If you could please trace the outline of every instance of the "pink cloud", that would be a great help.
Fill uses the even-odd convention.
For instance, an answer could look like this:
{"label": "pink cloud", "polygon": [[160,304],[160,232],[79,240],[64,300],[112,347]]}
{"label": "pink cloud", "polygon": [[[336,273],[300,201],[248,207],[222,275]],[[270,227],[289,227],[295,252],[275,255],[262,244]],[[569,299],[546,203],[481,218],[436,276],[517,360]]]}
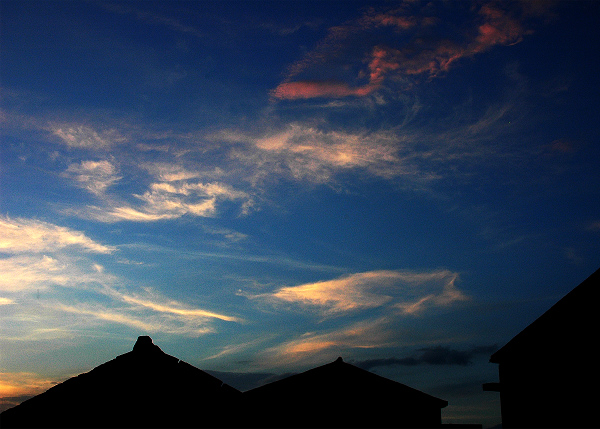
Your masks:
{"label": "pink cloud", "polygon": [[270,93],[273,97],[281,99],[305,99],[321,97],[330,97],[335,98],[351,96],[364,96],[376,89],[370,85],[353,88],[344,83],[336,82],[300,81],[296,82],[286,82],[281,84]]}
{"label": "pink cloud", "polygon": [[480,9],[479,13],[486,21],[478,27],[479,33],[474,42],[470,45],[469,53],[473,54],[485,51],[495,45],[508,45],[520,42],[525,31],[520,23],[515,19],[506,14],[505,12],[490,5],[485,5]]}
{"label": "pink cloud", "polygon": [[398,27],[400,29],[406,30],[411,28],[417,25],[417,21],[414,17],[398,16],[392,14],[386,13],[380,13],[371,18],[372,22],[378,25]]}
{"label": "pink cloud", "polygon": [[386,74],[401,67],[400,64],[392,59],[389,51],[381,47],[374,47],[372,54],[372,59],[369,64],[370,74],[370,84],[375,85],[381,84]]}
{"label": "pink cloud", "polygon": [[351,96],[360,97],[369,95],[382,86],[387,81],[424,75],[430,78],[439,76],[443,72],[447,72],[458,60],[484,52],[498,45],[512,45],[520,42],[525,34],[530,34],[523,24],[525,18],[537,15],[542,15],[545,11],[528,12],[527,7],[505,10],[495,4],[487,3],[475,12],[471,20],[471,31],[466,26],[462,34],[471,35],[461,40],[454,40],[438,37],[417,37],[399,47],[383,44],[380,40],[366,52],[362,53],[360,60],[367,65],[356,76],[357,81],[367,78],[368,82],[356,86],[340,81],[290,80],[304,71],[315,73],[317,68],[328,66],[329,60],[335,58],[337,64],[342,55],[347,55],[348,66],[359,59],[360,51],[354,51],[353,44],[364,36],[369,36],[382,27],[393,27],[404,32],[413,31],[418,35],[421,29],[429,35],[433,26],[442,20],[430,16],[420,18],[418,13],[411,14],[408,10],[399,10],[377,13],[370,11],[356,22],[331,28],[328,35],[317,47],[302,60],[292,66],[285,82],[272,91],[271,95],[277,99],[307,99],[319,97],[341,98]]}

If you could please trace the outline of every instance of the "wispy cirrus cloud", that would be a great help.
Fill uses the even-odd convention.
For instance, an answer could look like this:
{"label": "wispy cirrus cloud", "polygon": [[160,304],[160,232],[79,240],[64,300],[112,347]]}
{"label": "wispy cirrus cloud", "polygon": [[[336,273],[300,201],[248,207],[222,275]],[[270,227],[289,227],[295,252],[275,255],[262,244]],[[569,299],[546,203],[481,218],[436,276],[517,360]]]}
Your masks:
{"label": "wispy cirrus cloud", "polygon": [[95,241],[88,237],[82,232],[41,221],[21,218],[10,218],[7,216],[0,216],[0,251],[12,253],[20,253],[29,252],[42,253],[67,248],[78,248],[87,252],[108,254],[116,250],[115,247],[103,245]]}
{"label": "wispy cirrus cloud", "polygon": [[57,286],[80,288],[97,281],[101,279],[91,265],[83,266],[73,259],[62,256],[34,255],[17,255],[0,259],[0,265],[3,275],[0,281],[0,292],[15,292],[51,289]]}
{"label": "wispy cirrus cloud", "polygon": [[336,279],[280,288],[273,292],[253,297],[276,303],[284,302],[315,310],[329,316],[355,311],[383,307],[392,308],[405,315],[418,315],[429,309],[440,307],[446,307],[469,298],[454,286],[459,274],[445,270],[424,273],[405,271],[382,270],[358,273]]}
{"label": "wispy cirrus cloud", "polygon": [[122,178],[117,175],[117,169],[109,160],[95,161],[89,160],[78,163],[71,164],[62,175],[62,176],[73,180],[81,187],[98,196],[103,195],[109,187]]}
{"label": "wispy cirrus cloud", "polygon": [[[0,280],[0,294],[11,296],[2,298],[2,303],[14,304],[12,312],[4,317],[6,324],[0,335],[2,339],[20,337],[26,337],[40,325],[64,331],[83,329],[100,329],[108,323],[122,325],[146,332],[160,332],[191,336],[197,336],[216,331],[212,321],[241,322],[240,318],[197,307],[171,299],[148,286],[137,292],[132,291],[133,287],[125,287],[122,280],[86,260],[63,257],[41,257],[17,256],[0,260],[0,268],[5,275]],[[57,333],[49,328],[47,333],[53,337]],[[43,300],[34,297],[42,291]]]}
{"label": "wispy cirrus cloud", "polygon": [[90,300],[73,305],[60,302],[52,302],[45,304],[48,309],[73,315],[94,318],[95,324],[114,323],[123,325],[150,333],[159,332],[190,336],[194,337],[215,332],[215,328],[212,322],[216,320],[240,323],[243,319],[199,308],[169,298],[149,287],[143,288],[138,292],[127,291],[120,284],[112,284],[98,290],[98,294],[113,299],[110,304],[103,303],[101,299]]}
{"label": "wispy cirrus cloud", "polygon": [[[38,331],[41,323],[49,335],[56,335],[56,330],[71,330],[86,326],[98,328],[107,323],[115,323],[150,332],[164,332],[195,336],[214,331],[212,321],[241,322],[239,318],[173,300],[148,286],[135,293],[135,287],[127,285],[125,281],[105,270],[103,266],[91,258],[95,255],[111,255],[117,248],[97,243],[81,232],[41,221],[19,218],[0,217],[0,251],[6,255],[0,259],[0,305],[8,309],[5,315],[3,327],[0,331],[0,339],[27,337],[34,331]],[[44,298],[40,301],[40,291]]]}
{"label": "wispy cirrus cloud", "polygon": [[423,272],[402,270],[379,270],[351,274],[328,280],[277,288],[271,292],[254,294],[241,291],[239,294],[268,307],[270,311],[294,313],[313,320],[312,329],[307,332],[288,335],[285,340],[265,350],[260,359],[270,365],[285,365],[302,362],[306,364],[364,349],[405,347],[419,345],[439,344],[442,339],[435,336],[425,337],[415,334],[409,326],[416,318],[423,319],[438,314],[440,310],[456,309],[459,303],[472,299],[455,286],[459,274],[448,270],[440,270]]}
{"label": "wispy cirrus cloud", "polygon": [[232,142],[246,143],[245,147],[233,147],[229,154],[234,160],[253,167],[249,174],[251,182],[257,183],[274,176],[287,176],[295,179],[321,183],[331,180],[337,172],[358,169],[367,171],[374,175],[386,178],[402,175],[411,175],[415,180],[426,179],[410,162],[406,162],[401,153],[404,140],[392,132],[349,132],[341,130],[324,130],[304,124],[291,124],[279,132],[256,136],[249,135],[239,132],[223,132],[217,137]]}
{"label": "wispy cirrus cloud", "polygon": [[118,298],[127,303],[147,308],[159,313],[163,313],[193,320],[199,319],[197,320],[217,319],[232,322],[238,322],[242,320],[238,318],[201,309],[194,309],[172,300],[169,301],[157,299],[157,296],[149,295],[152,299],[136,296],[120,294]]}
{"label": "wispy cirrus cloud", "polygon": [[[438,28],[445,22],[437,18],[432,4],[406,3],[397,8],[378,11],[371,9],[358,19],[330,29],[328,35],[308,54],[289,68],[286,79],[270,92],[274,99],[305,99],[319,97],[340,98],[350,96],[367,96],[380,88],[388,81],[400,81],[407,84],[411,78],[422,76],[433,78],[446,72],[461,59],[475,56],[498,45],[511,45],[519,42],[531,32],[526,23],[527,19],[547,12],[544,8],[513,7],[509,8],[499,3],[490,2],[466,12],[468,17],[458,25],[460,31]],[[380,34],[387,33],[392,28],[396,35],[392,38],[382,38]],[[347,69],[355,70],[354,75],[349,75]],[[307,77],[324,75],[328,78]]]}
{"label": "wispy cirrus cloud", "polygon": [[315,359],[319,361],[323,359],[323,355],[338,355],[342,350],[355,349],[365,349],[392,346],[396,343],[393,333],[389,328],[390,320],[389,316],[376,319],[372,319],[351,323],[344,327],[318,332],[307,332],[293,339],[266,349],[261,356],[261,361],[267,365],[280,365],[284,366],[302,361],[306,363]]}
{"label": "wispy cirrus cloud", "polygon": [[65,124],[51,123],[48,127],[51,132],[60,139],[61,142],[72,148],[99,150],[107,150],[113,147],[117,144],[127,141],[127,138],[115,129],[99,130],[87,125],[79,124]]}
{"label": "wispy cirrus cloud", "polygon": [[141,204],[133,204],[114,198],[105,199],[105,206],[88,206],[82,209],[67,209],[67,212],[99,221],[109,223],[122,221],[143,222],[151,222],[168,219],[174,219],[187,215],[201,217],[212,217],[216,215],[218,204],[225,201],[236,201],[240,203],[241,209],[241,214],[246,214],[254,204],[252,196],[245,192],[237,190],[228,184],[217,182],[204,183],[196,181],[181,181],[175,184],[171,182],[159,182],[151,183],[148,190],[142,194],[134,194],[133,197],[138,200]]}
{"label": "wispy cirrus cloud", "polygon": [[132,16],[136,19],[144,22],[168,28],[176,32],[188,34],[198,37],[207,36],[197,28],[189,25],[187,25],[176,18],[163,15],[134,7],[133,6],[120,3],[108,3],[104,2],[99,4],[100,7],[111,12],[123,15],[128,15]]}

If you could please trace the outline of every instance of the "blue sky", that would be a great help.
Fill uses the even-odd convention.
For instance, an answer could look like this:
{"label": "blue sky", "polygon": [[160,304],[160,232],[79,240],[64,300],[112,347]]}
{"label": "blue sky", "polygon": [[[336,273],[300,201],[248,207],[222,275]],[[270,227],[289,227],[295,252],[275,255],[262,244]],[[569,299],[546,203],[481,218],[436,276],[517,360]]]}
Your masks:
{"label": "blue sky", "polygon": [[481,383],[497,380],[497,367],[487,362],[490,355],[600,266],[600,129],[598,120],[599,6],[594,2],[400,2],[3,1],[1,6],[0,287],[0,394],[8,405],[130,350],[138,335],[149,335],[166,352],[203,369],[270,376],[299,371],[343,357],[370,370],[449,401],[443,412],[444,423],[500,423],[498,394],[481,391]]}

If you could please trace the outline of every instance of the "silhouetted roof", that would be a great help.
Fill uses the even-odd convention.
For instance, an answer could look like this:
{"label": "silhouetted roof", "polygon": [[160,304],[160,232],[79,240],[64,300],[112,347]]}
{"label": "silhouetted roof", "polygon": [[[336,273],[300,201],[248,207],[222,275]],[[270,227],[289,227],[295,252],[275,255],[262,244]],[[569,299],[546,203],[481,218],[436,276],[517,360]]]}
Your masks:
{"label": "silhouetted roof", "polygon": [[211,420],[218,404],[229,404],[230,399],[241,396],[241,392],[225,384],[217,378],[191,365],[165,353],[146,336],[140,336],[132,350],[89,371],[67,380],[1,414],[3,427],[16,426],[79,426],[112,426],[177,426],[202,425],[202,421],[209,421],[210,426],[215,426],[215,420]]}
{"label": "silhouetted roof", "polygon": [[423,404],[424,403],[441,408],[447,406],[448,402],[392,380],[380,376],[345,362],[340,356],[333,362],[291,376],[248,391],[243,394],[255,399],[265,397],[275,397],[290,394],[305,394],[314,396],[315,394],[348,395],[355,394],[366,397],[377,395],[386,395],[400,401]]}
{"label": "silhouetted roof", "polygon": [[598,306],[600,295],[600,268],[571,291],[489,358],[491,363],[501,363],[509,360],[522,359],[526,357],[542,358],[551,354],[570,353],[581,353],[582,349],[588,347],[597,336],[599,327]]}

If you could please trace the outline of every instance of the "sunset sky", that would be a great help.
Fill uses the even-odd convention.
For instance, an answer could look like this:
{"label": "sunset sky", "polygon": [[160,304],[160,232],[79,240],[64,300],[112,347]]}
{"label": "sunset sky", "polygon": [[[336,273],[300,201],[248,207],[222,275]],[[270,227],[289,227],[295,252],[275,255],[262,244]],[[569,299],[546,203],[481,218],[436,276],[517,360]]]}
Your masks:
{"label": "sunset sky", "polygon": [[0,126],[0,394],[5,408],[128,351],[139,335],[149,335],[162,350],[202,369],[226,372],[244,388],[263,379],[331,362],[337,357],[450,402],[442,413],[444,423],[480,423],[487,427],[500,423],[499,394],[482,391],[481,383],[497,381],[497,368],[488,357],[600,266],[600,2],[577,2],[149,1],[5,1],[0,4]]}

